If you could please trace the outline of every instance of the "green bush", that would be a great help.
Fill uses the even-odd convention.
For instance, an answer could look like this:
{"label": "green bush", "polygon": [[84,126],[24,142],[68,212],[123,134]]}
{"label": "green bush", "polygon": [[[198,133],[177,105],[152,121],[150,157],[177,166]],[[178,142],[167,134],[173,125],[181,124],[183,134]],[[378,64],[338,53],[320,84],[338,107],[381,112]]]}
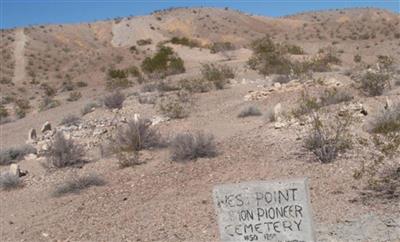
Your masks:
{"label": "green bush", "polygon": [[169,41],[173,44],[177,44],[192,47],[190,48],[197,47],[201,47],[200,43],[194,40],[191,40],[185,37],[180,38],[178,37],[174,37]]}
{"label": "green bush", "polygon": [[292,66],[291,62],[285,55],[285,51],[279,44],[275,44],[269,36],[256,40],[251,43],[251,47],[253,51],[253,56],[249,59],[248,64],[250,68],[259,71],[262,75],[277,74],[290,74]]}
{"label": "green bush", "polygon": [[136,41],[137,45],[141,46],[148,45],[152,44],[152,40],[149,38],[147,39],[141,39]]}
{"label": "green bush", "polygon": [[259,71],[262,75],[279,74],[283,74],[287,75],[292,73],[299,75],[312,71],[319,72],[330,71],[330,64],[340,64],[341,62],[333,48],[321,49],[318,56],[313,58],[309,61],[299,62],[292,62],[287,56],[288,53],[300,54],[304,53],[301,48],[293,45],[287,45],[275,44],[268,36],[254,41],[251,45],[253,52],[253,56],[249,59],[248,64],[250,68]]}
{"label": "green bush", "polygon": [[112,79],[116,78],[121,79],[127,78],[128,76],[126,71],[125,70],[117,69],[110,69],[108,72],[108,77]]}
{"label": "green bush", "polygon": [[106,88],[109,90],[124,89],[128,88],[128,87],[132,86],[132,82],[125,78],[114,78],[116,79],[111,79],[107,80],[106,84]]}
{"label": "green bush", "polygon": [[300,55],[304,54],[304,50],[299,46],[295,45],[286,44],[285,47],[286,48],[288,53],[294,55]]}
{"label": "green bush", "polygon": [[170,47],[161,46],[157,52],[153,57],[147,57],[142,63],[141,67],[144,72],[150,74],[157,73],[161,75],[169,75],[181,73],[185,72],[184,63],[182,59],[177,56]]}
{"label": "green bush", "polygon": [[5,107],[4,105],[0,104],[0,119],[3,119],[8,117],[9,115],[8,111]]}

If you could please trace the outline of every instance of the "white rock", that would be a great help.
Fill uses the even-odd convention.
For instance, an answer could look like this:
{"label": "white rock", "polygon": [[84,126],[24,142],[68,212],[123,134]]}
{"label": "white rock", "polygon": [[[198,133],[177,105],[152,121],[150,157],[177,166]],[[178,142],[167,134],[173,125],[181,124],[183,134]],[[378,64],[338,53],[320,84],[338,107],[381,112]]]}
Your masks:
{"label": "white rock", "polygon": [[279,90],[279,88],[280,90],[282,86],[279,82],[275,82],[277,83],[274,83],[274,87]]}
{"label": "white rock", "polygon": [[10,166],[10,170],[9,170],[11,174],[19,177],[21,172],[20,171],[19,165],[17,164],[11,164]]}
{"label": "white rock", "polygon": [[274,110],[274,115],[275,119],[279,122],[281,121],[282,111],[282,107],[281,103],[277,103],[279,104],[275,105]]}
{"label": "white rock", "polygon": [[25,160],[32,160],[37,159],[37,155],[35,154],[31,154],[33,153],[29,154],[25,156],[24,157]]}
{"label": "white rock", "polygon": [[37,139],[37,135],[36,130],[32,128],[33,129],[30,129],[28,136],[28,141],[35,141]]}
{"label": "white rock", "polygon": [[280,129],[286,126],[286,124],[282,122],[275,122],[274,125],[275,129]]}

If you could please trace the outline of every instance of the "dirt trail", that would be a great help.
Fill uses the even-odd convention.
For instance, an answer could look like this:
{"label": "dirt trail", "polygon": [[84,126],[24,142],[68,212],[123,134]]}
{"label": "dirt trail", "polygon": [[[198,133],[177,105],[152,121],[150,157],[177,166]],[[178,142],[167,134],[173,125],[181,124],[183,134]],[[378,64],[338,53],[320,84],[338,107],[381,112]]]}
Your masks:
{"label": "dirt trail", "polygon": [[13,82],[17,85],[19,85],[24,81],[25,77],[25,58],[24,54],[25,52],[26,36],[24,33],[24,29],[20,29],[16,31],[15,40],[15,47],[14,51],[15,65]]}

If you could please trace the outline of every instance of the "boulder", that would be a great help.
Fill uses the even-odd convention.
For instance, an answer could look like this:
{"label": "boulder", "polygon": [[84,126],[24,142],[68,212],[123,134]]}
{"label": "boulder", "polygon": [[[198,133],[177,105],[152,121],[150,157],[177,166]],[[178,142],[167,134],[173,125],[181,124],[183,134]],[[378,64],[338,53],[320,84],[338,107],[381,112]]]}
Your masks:
{"label": "boulder", "polygon": [[52,130],[51,124],[47,121],[43,124],[43,125],[41,129],[41,132],[44,133],[44,132]]}

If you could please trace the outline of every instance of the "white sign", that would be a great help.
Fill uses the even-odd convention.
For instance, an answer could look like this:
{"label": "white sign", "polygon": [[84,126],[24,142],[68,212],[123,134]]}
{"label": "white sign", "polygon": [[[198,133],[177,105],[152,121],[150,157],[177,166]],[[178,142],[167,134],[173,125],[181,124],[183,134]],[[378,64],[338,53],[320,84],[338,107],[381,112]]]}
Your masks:
{"label": "white sign", "polygon": [[221,241],[226,242],[251,241],[274,242],[306,242],[315,241],[312,217],[310,207],[308,186],[307,179],[299,179],[280,181],[269,181],[248,182],[236,184],[228,184],[215,186],[213,190],[213,196],[214,202],[218,216],[218,221],[220,233]]}

